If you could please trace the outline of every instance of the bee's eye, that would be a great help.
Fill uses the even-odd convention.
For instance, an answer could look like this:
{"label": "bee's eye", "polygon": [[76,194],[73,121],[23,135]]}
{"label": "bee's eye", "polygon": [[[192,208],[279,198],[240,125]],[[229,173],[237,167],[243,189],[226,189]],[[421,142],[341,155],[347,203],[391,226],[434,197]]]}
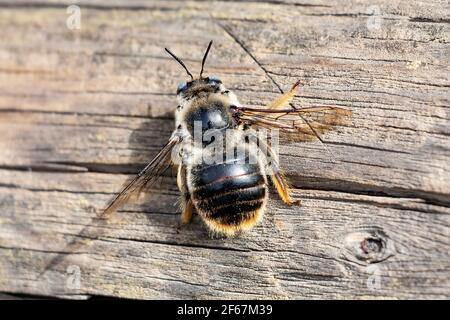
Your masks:
{"label": "bee's eye", "polygon": [[177,95],[180,92],[185,91],[188,87],[187,83],[183,82],[185,83],[180,83],[177,88]]}
{"label": "bee's eye", "polygon": [[219,84],[223,82],[216,76],[208,76],[208,83],[212,83],[212,84],[216,83]]}

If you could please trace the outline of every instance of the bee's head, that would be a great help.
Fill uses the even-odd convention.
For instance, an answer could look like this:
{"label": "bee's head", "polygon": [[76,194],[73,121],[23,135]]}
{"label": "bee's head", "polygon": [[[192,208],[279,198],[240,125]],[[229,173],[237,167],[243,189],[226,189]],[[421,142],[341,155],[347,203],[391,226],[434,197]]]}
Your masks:
{"label": "bee's head", "polygon": [[198,78],[194,78],[182,60],[165,47],[165,50],[184,68],[191,79],[190,81],[184,82],[178,85],[177,90],[177,95],[179,99],[185,100],[189,100],[196,97],[201,97],[211,93],[219,92],[222,88],[223,90],[222,82],[219,78],[214,76],[202,77],[205,62],[212,44],[211,40],[203,57],[201,70]]}
{"label": "bee's head", "polygon": [[204,96],[211,93],[216,93],[220,91],[222,87],[222,81],[218,77],[214,76],[207,76],[209,77],[204,77],[186,82],[180,83],[177,88],[177,97],[184,99],[191,99],[191,98]]}

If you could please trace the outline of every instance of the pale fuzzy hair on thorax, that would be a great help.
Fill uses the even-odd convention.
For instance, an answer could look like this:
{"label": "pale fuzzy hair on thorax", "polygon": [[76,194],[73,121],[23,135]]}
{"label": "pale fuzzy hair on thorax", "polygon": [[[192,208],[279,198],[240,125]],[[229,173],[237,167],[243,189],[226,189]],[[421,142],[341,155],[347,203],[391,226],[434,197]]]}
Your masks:
{"label": "pale fuzzy hair on thorax", "polygon": [[177,97],[178,106],[175,112],[175,124],[176,128],[186,129],[185,122],[186,114],[192,111],[192,110],[201,106],[206,106],[211,105],[218,102],[228,107],[233,105],[240,107],[241,105],[236,95],[232,91],[228,90],[220,83],[220,90],[215,93],[208,93],[207,95],[195,97],[190,99],[185,99],[182,94],[178,94]]}

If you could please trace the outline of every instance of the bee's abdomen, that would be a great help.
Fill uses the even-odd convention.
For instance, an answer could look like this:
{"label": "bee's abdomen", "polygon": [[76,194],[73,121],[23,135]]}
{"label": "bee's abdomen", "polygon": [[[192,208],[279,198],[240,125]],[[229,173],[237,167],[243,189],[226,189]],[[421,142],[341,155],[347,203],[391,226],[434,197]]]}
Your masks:
{"label": "bee's abdomen", "polygon": [[195,167],[191,170],[191,174],[192,188],[191,192],[195,207],[206,220],[213,221],[221,225],[237,226],[246,221],[254,218],[255,214],[264,206],[267,192],[266,180],[262,173],[258,164],[228,163],[222,163],[208,166],[202,165]]}

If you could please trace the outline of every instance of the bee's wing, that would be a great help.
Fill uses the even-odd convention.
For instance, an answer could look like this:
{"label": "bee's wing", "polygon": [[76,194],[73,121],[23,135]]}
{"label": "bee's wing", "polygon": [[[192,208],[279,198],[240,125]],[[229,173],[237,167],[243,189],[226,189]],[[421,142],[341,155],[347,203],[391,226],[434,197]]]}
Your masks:
{"label": "bee's wing", "polygon": [[341,125],[345,125],[348,118],[351,114],[350,110],[344,108],[333,106],[312,106],[314,107],[296,108],[289,108],[280,109],[274,108],[266,109],[262,109],[242,107],[236,107],[235,117],[241,122],[245,123],[251,126],[257,126],[270,129],[275,128],[279,129],[283,137],[295,141],[307,141],[317,139],[321,140],[319,135],[331,130],[336,126]]}
{"label": "bee's wing", "polygon": [[251,125],[269,128],[278,128],[282,133],[281,137],[289,140],[298,141],[306,141],[318,139],[322,142],[320,135],[332,129],[336,126],[345,124],[347,118],[351,115],[351,111],[347,109],[334,106],[316,106],[304,108],[295,108],[291,103],[301,82],[297,81],[288,92],[277,98],[265,108],[261,109],[241,107],[236,107],[237,112],[235,115],[238,121]]}
{"label": "bee's wing", "polygon": [[101,216],[105,218],[116,211],[118,208],[129,200],[132,195],[137,195],[147,186],[163,173],[171,164],[171,156],[173,148],[182,141],[181,136],[174,134],[166,144],[160,151],[132,181],[127,184],[102,213]]}

